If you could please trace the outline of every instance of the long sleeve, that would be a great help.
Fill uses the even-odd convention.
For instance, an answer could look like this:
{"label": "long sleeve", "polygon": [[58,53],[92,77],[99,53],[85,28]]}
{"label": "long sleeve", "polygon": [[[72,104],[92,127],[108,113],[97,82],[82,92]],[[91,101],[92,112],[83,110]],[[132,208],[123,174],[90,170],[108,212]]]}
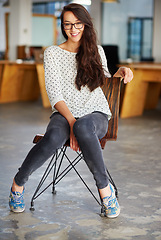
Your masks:
{"label": "long sleeve", "polygon": [[65,101],[63,97],[62,90],[61,91],[60,75],[59,70],[55,62],[51,52],[50,48],[47,48],[44,53],[44,60],[45,78],[45,84],[47,93],[52,107],[59,101],[63,100],[64,101]]}

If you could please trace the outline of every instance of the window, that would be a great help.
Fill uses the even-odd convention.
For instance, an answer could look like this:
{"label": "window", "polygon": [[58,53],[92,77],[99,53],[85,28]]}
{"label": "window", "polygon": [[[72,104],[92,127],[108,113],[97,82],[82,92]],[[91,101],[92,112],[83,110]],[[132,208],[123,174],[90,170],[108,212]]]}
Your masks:
{"label": "window", "polygon": [[62,34],[61,33],[61,26],[60,15],[62,11],[63,7],[69,3],[69,1],[60,1],[62,2],[57,1],[55,2],[47,2],[37,3],[33,3],[33,7],[32,11],[33,13],[42,14],[49,14],[53,15],[57,17],[57,43],[58,45],[64,42],[64,38]]}
{"label": "window", "polygon": [[[69,1],[57,1],[49,2],[33,3],[32,8],[32,12],[38,14],[49,14],[53,15],[57,17],[57,43],[58,45],[64,42],[64,38],[61,32],[61,24],[60,15],[64,6],[74,1],[69,0],[71,1],[67,0]],[[84,5],[88,11],[90,10],[90,6],[86,5]]]}
{"label": "window", "polygon": [[63,7],[69,3],[69,1],[60,1],[62,2],[56,1],[57,2],[53,1],[55,2],[47,2],[37,3],[33,3],[32,13],[33,11],[33,13],[48,14],[52,14],[56,16],[57,17],[59,17],[61,13]]}
{"label": "window", "polygon": [[152,35],[153,23],[153,19],[151,18],[129,18],[128,23],[128,49],[127,56],[128,58],[132,58],[135,61],[152,61]]}

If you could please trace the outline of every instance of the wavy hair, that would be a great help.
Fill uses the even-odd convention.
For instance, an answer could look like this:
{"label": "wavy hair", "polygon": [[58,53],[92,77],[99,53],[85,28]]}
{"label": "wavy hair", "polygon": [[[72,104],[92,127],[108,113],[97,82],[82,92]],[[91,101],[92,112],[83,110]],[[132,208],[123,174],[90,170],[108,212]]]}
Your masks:
{"label": "wavy hair", "polygon": [[63,21],[64,13],[68,11],[72,12],[84,25],[84,29],[80,44],[78,51],[76,55],[77,67],[77,73],[75,81],[76,86],[78,90],[81,90],[81,87],[87,85],[90,90],[91,91],[92,91],[98,87],[103,85],[105,78],[100,55],[98,51],[96,32],[95,32],[91,17],[87,10],[82,6],[82,5],[73,3],[64,7],[61,16],[61,27],[62,33],[66,40],[68,38],[64,30],[63,23]]}

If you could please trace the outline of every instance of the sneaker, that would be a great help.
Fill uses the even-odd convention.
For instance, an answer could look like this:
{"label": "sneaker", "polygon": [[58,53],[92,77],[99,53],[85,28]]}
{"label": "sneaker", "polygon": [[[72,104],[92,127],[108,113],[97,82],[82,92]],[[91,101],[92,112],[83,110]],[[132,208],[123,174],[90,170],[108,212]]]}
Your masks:
{"label": "sneaker", "polygon": [[112,196],[103,198],[103,204],[105,211],[105,213],[106,217],[111,218],[117,218],[115,217],[119,216],[120,212],[120,208],[119,204],[115,195],[115,191],[114,188],[111,183],[109,183],[111,191],[111,195]]}
{"label": "sneaker", "polygon": [[14,192],[13,193],[12,188],[11,189],[9,199],[9,204],[11,211],[15,212],[16,213],[20,213],[24,211],[25,209],[25,205],[23,196],[24,194],[24,189],[22,193],[18,192]]}

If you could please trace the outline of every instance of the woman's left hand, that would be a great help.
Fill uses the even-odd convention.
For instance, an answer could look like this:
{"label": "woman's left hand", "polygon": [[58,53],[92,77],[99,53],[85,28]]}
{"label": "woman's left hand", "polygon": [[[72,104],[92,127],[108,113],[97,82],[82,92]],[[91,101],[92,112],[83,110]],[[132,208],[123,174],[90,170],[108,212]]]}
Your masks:
{"label": "woman's left hand", "polygon": [[125,84],[129,82],[133,79],[133,73],[130,68],[124,67],[120,67],[116,73],[115,72],[114,77],[120,77],[124,79],[124,82]]}

